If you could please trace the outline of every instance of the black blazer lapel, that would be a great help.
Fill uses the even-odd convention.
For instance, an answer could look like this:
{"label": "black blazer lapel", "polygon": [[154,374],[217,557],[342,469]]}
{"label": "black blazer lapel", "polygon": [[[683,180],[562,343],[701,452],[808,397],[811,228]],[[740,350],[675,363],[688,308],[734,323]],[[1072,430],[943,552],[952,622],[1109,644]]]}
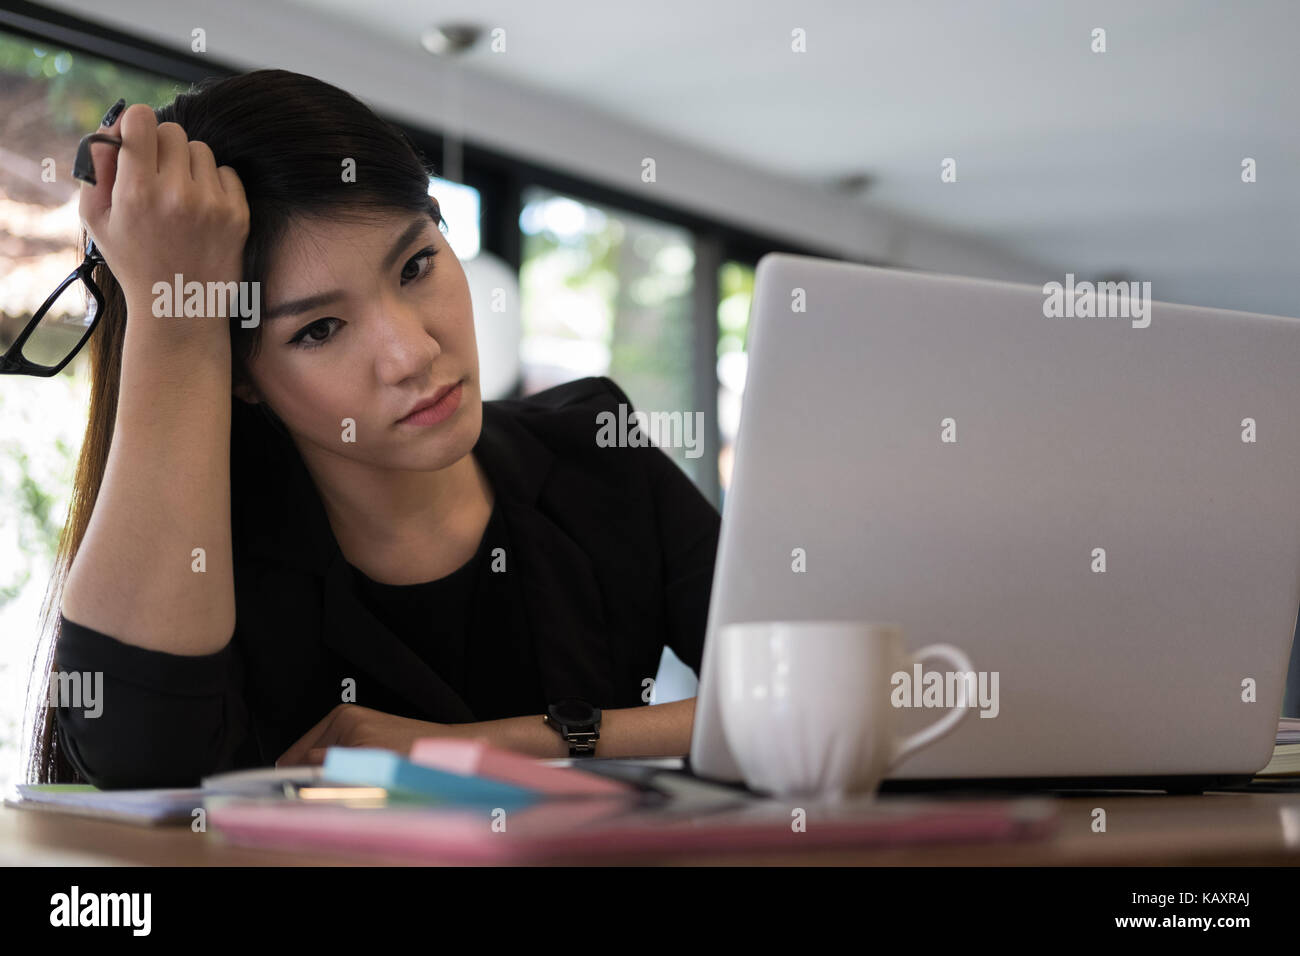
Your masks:
{"label": "black blazer lapel", "polygon": [[588,555],[560,528],[535,508],[513,500],[505,502],[509,543],[505,583],[514,585],[513,626],[531,637],[548,703],[569,696],[582,698],[599,707],[614,707],[614,690],[608,632],[601,594]]}
{"label": "black blazer lapel", "polygon": [[509,543],[505,577],[513,586],[512,621],[518,633],[530,635],[548,702],[566,696],[578,696],[600,707],[613,706],[614,688],[608,629],[601,592],[588,554],[546,513],[544,489],[554,461],[553,453],[511,414],[512,402],[484,402],[483,431],[474,451],[491,479],[505,521]]}

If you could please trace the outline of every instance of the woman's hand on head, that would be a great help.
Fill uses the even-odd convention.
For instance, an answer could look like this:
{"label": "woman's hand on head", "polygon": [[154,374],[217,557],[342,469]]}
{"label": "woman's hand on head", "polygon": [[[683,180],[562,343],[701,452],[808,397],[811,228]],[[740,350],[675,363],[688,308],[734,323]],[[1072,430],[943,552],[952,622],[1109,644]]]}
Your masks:
{"label": "woman's hand on head", "polygon": [[239,176],[228,166],[217,167],[212,151],[205,143],[190,140],[178,123],[158,123],[152,107],[137,103],[121,112],[112,125],[99,129],[122,138],[120,149],[108,144],[91,144],[98,185],[81,184],[79,212],[131,307],[146,308],[155,300],[154,283],[162,281],[171,286],[177,273],[183,282],[236,281],[242,279],[242,258],[249,225],[249,210]]}

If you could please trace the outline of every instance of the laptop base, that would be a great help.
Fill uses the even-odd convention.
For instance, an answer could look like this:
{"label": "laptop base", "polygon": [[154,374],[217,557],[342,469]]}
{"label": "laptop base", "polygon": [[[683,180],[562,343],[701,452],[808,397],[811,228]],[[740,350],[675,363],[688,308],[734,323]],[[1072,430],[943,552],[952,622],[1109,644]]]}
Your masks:
{"label": "laptop base", "polygon": [[882,793],[895,793],[975,791],[983,793],[994,791],[1021,793],[1028,791],[1162,791],[1170,795],[1196,795],[1211,790],[1245,789],[1254,778],[1251,774],[1195,774],[1183,775],[1092,777],[1042,777],[898,779],[885,779],[878,790]]}
{"label": "laptop base", "polygon": [[[1173,795],[1198,795],[1206,791],[1229,790],[1247,791],[1255,778],[1253,774],[1194,774],[1184,775],[1043,777],[966,778],[908,778],[883,780],[877,791],[882,794],[925,793],[936,794],[942,793],[987,795],[1000,792],[1016,794],[1047,791],[1158,791]],[[682,772],[703,781],[744,792],[752,792],[743,782],[721,781],[696,772],[688,755],[683,761]]]}

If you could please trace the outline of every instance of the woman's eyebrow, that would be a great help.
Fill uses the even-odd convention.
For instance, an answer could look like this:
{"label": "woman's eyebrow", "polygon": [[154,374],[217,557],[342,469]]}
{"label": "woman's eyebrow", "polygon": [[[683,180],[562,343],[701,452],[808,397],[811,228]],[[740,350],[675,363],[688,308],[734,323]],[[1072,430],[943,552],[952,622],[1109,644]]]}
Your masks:
{"label": "woman's eyebrow", "polygon": [[415,240],[433,221],[427,213],[420,213],[407,227],[385,258],[382,264],[381,271],[387,271],[394,264],[405,248]]}
{"label": "woman's eyebrow", "polygon": [[[267,322],[281,317],[295,314],[319,307],[342,298],[345,294],[343,290],[336,289],[293,300],[286,301],[263,313],[262,321]],[[422,213],[409,224],[382,262],[381,271],[387,271],[395,263],[407,246],[411,244],[432,222],[428,214]]]}
{"label": "woman's eyebrow", "polygon": [[289,300],[265,312],[262,316],[262,322],[268,322],[278,318],[295,314],[327,304],[341,298],[343,294],[342,290],[331,290],[333,291],[313,295],[295,300]]}

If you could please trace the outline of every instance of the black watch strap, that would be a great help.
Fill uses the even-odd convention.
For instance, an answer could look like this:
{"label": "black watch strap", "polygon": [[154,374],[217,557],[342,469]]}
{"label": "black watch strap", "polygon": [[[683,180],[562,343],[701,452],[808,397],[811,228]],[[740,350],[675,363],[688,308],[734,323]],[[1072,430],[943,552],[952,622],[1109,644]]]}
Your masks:
{"label": "black watch strap", "polygon": [[599,734],[602,711],[585,701],[575,698],[564,698],[550,704],[543,720],[567,741],[570,758],[594,757]]}
{"label": "black watch strap", "polygon": [[599,738],[599,732],[575,731],[564,734],[565,739],[569,742],[569,757],[589,757],[595,755],[596,742]]}

